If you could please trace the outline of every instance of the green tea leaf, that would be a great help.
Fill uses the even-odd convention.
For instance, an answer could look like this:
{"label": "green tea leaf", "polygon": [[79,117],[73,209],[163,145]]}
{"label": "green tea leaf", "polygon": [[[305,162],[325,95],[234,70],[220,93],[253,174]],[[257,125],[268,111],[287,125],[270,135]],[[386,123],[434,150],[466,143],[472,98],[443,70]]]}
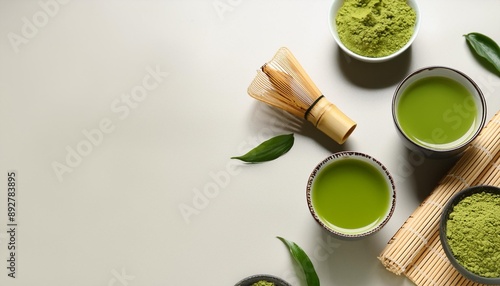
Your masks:
{"label": "green tea leaf", "polygon": [[244,155],[240,156],[231,157],[231,159],[237,159],[245,162],[252,163],[256,163],[274,160],[279,157],[286,153],[290,150],[294,143],[294,138],[293,134],[288,134],[284,135],[279,135],[268,140],[263,142],[259,145]]}
{"label": "green tea leaf", "polygon": [[471,33],[464,35],[467,41],[478,56],[482,57],[492,64],[499,73],[500,71],[500,48],[497,43],[487,36],[479,33]]}
{"label": "green tea leaf", "polygon": [[301,267],[305,275],[306,281],[308,286],[319,286],[320,284],[319,278],[311,261],[305,252],[295,243],[287,240],[281,237],[276,237],[279,239],[287,246],[291,254],[294,259]]}

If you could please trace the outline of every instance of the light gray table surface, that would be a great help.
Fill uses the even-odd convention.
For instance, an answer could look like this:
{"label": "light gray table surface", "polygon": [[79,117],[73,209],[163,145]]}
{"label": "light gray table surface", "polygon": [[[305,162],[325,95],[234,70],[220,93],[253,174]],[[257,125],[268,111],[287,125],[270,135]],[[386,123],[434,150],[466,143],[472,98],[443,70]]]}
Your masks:
{"label": "light gray table surface", "polygon": [[[62,0],[18,1],[0,0],[0,245],[0,285],[187,285],[233,285],[243,277],[264,272],[281,277],[295,285],[306,285],[289,253],[276,235],[294,241],[309,254],[323,285],[412,286],[412,281],[387,271],[376,258],[392,236],[453,164],[455,159],[429,160],[408,153],[398,138],[391,117],[391,99],[396,86],[408,73],[425,66],[440,65],[455,68],[469,75],[482,89],[488,104],[488,119],[500,109],[500,78],[476,61],[462,35],[478,31],[500,42],[498,23],[499,0],[418,0],[422,15],[420,31],[410,50],[392,61],[378,64],[361,63],[346,56],[335,43],[328,28],[328,11],[332,1],[277,0],[133,1]],[[374,156],[389,169],[397,185],[397,204],[393,217],[380,233],[356,242],[339,241],[322,231],[312,218],[306,205],[305,188],[308,177],[315,165],[329,155],[340,150],[354,150]],[[289,47],[324,95],[359,124],[344,146],[337,144],[307,123],[272,109],[249,97],[246,90],[258,68],[282,46]],[[287,132],[295,133],[295,144],[288,154],[270,163],[247,165],[231,159],[270,137]],[[15,171],[17,180],[15,225],[15,278],[9,276],[11,238],[7,210],[7,179],[10,171]]]}

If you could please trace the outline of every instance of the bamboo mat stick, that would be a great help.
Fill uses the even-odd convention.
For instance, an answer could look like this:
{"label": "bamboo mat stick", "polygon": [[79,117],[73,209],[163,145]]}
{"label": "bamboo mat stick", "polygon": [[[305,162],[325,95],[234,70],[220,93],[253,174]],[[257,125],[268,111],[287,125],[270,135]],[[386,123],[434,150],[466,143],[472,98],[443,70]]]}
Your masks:
{"label": "bamboo mat stick", "polygon": [[[445,279],[449,285],[467,285],[461,282],[462,276],[448,271],[453,270],[446,259],[438,259],[444,255],[440,244],[434,246],[434,243],[439,242],[438,227],[442,209],[452,195],[463,189],[480,183],[500,186],[499,172],[500,136],[500,110],[493,117],[483,129],[480,134],[446,175],[440,181],[432,192],[409,217],[406,221],[389,241],[386,247],[379,256],[382,263],[388,270],[397,274],[411,274],[410,279],[419,285],[448,285],[442,284],[440,279]],[[418,284],[429,280],[430,284]],[[442,260],[444,264],[435,264]],[[436,284],[435,279],[440,281]]]}
{"label": "bamboo mat stick", "polygon": [[[410,265],[405,275],[417,285],[424,286],[433,285],[452,286],[461,285],[480,286],[484,284],[475,283],[462,276],[451,264],[447,258],[442,247],[439,237],[439,228],[436,228],[430,241],[424,250],[415,260],[414,264]],[[497,151],[493,160],[476,180],[473,185],[489,185],[500,186],[500,151]]]}
{"label": "bamboo mat stick", "polygon": [[494,159],[488,167],[477,180],[474,185],[492,185],[499,186],[500,184],[500,152],[497,152],[497,153]]}

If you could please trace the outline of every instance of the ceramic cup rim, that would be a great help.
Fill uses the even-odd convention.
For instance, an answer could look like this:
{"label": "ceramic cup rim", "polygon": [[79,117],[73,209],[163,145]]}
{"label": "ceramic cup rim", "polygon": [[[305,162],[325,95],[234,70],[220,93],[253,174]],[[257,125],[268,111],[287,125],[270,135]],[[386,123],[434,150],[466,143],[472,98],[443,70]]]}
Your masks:
{"label": "ceramic cup rim", "polygon": [[[324,229],[330,233],[341,238],[352,239],[361,238],[372,234],[379,231],[382,227],[386,225],[394,212],[396,203],[396,190],[394,180],[386,167],[379,161],[373,157],[364,153],[353,151],[340,151],[327,157],[315,166],[309,177],[306,188],[306,197],[309,210],[315,221]],[[320,219],[312,203],[312,187],[316,177],[325,166],[327,166],[333,162],[343,159],[344,158],[352,158],[364,161],[369,163],[377,169],[384,177],[388,185],[390,194],[390,205],[383,219],[371,228],[363,232],[350,234],[351,233],[344,233],[332,228]]]}
{"label": "ceramic cup rim", "polygon": [[470,187],[466,188],[460,191],[451,197],[445,205],[442,212],[440,220],[439,230],[440,240],[444,251],[450,262],[454,267],[458,271],[463,275],[471,280],[478,283],[491,284],[495,284],[495,285],[500,283],[500,277],[493,278],[485,277],[476,274],[468,270],[464,267],[457,261],[452,253],[448,243],[448,240],[446,236],[447,222],[450,213],[455,205],[465,198],[473,194],[481,192],[485,192],[492,193],[500,195],[500,188],[495,186],[489,185],[477,185]]}
{"label": "ceramic cup rim", "polygon": [[344,45],[340,39],[338,35],[337,28],[335,22],[337,12],[340,8],[345,0],[333,0],[329,10],[328,21],[329,30],[338,46],[347,54],[352,57],[361,61],[371,63],[375,63],[384,62],[392,59],[398,56],[407,50],[412,44],[416,38],[418,34],[420,28],[421,18],[421,13],[418,5],[416,0],[407,0],[408,5],[412,7],[416,14],[416,20],[414,29],[412,35],[407,43],[401,48],[397,51],[389,55],[381,57],[369,57],[363,56],[353,52]]}
{"label": "ceramic cup rim", "polygon": [[[478,85],[466,74],[454,68],[443,66],[431,66],[418,69],[406,76],[397,86],[393,95],[392,102],[392,117],[398,133],[420,150],[423,150],[425,154],[429,154],[434,153],[442,155],[462,149],[471,143],[480,133],[486,122],[487,112],[486,101],[482,92]],[[420,144],[409,137],[399,123],[397,112],[398,103],[402,93],[410,84],[420,79],[433,76],[433,73],[441,73],[440,75],[451,79],[460,78],[467,82],[469,86],[466,86],[460,82],[459,83],[466,87],[471,93],[478,105],[478,122],[472,134],[465,140],[456,145],[445,148],[446,147],[439,148]]]}

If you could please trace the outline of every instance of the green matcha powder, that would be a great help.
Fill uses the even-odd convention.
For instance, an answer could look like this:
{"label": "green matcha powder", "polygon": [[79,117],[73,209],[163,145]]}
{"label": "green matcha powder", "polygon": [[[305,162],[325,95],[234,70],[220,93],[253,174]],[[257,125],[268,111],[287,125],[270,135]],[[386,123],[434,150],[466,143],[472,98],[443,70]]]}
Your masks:
{"label": "green matcha powder", "polygon": [[252,284],[252,286],[274,286],[276,285],[272,282],[270,282],[264,281],[262,280]]}
{"label": "green matcha powder", "polygon": [[336,16],[336,24],[339,37],[341,41],[348,49],[357,54],[368,57],[380,57],[387,56],[395,52],[404,46],[411,39],[416,21],[416,12],[403,0],[345,0],[343,5],[339,10]]}
{"label": "green matcha powder", "polygon": [[446,234],[450,248],[459,263],[470,271],[484,277],[491,278],[500,277],[500,195],[483,192],[474,194],[463,199],[455,206],[449,216]]}

